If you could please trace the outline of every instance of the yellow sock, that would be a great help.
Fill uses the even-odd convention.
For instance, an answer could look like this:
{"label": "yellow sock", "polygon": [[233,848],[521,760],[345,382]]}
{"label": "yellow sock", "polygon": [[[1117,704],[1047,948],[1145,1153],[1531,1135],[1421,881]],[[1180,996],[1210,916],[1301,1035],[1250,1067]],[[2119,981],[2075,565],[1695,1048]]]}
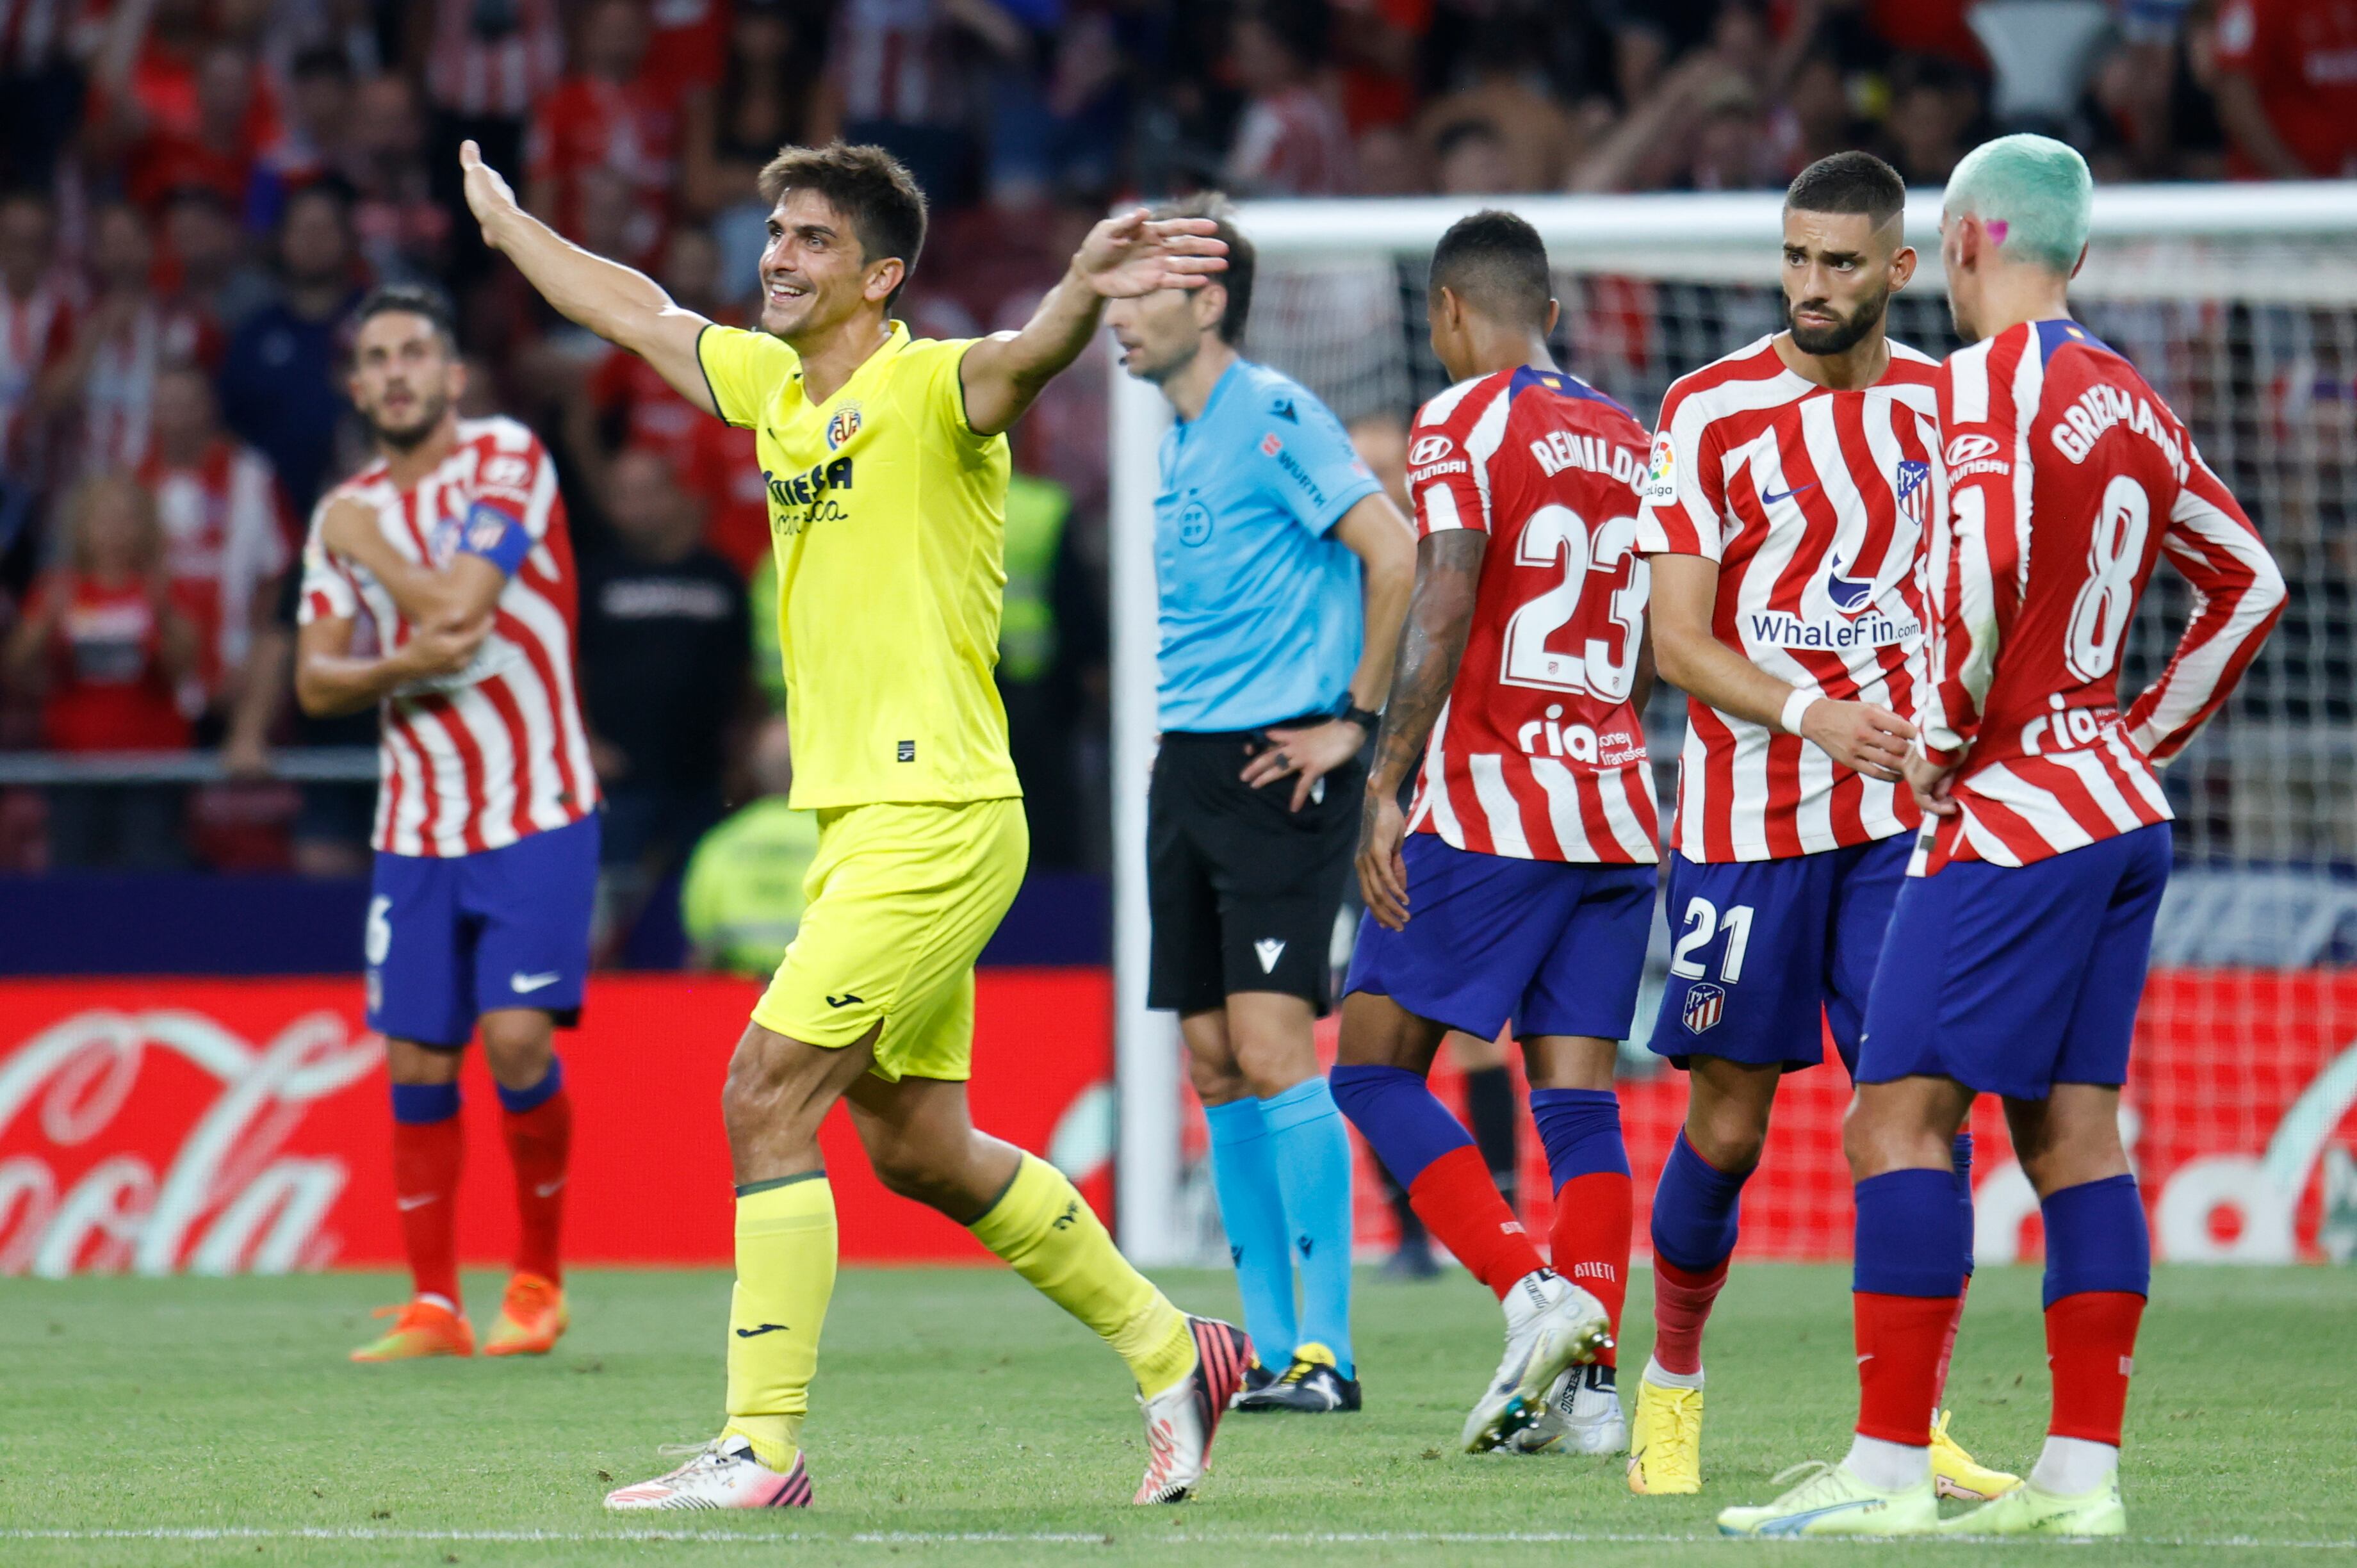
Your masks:
{"label": "yellow sock", "polygon": [[822,1170],[739,1188],[735,1220],[736,1283],[733,1292],[726,1359],[726,1433],[748,1437],[760,1464],[781,1472],[791,1466],[797,1449],[821,1333],[837,1268],[837,1227],[830,1184]]}
{"label": "yellow sock", "polygon": [[993,1207],[968,1228],[980,1241],[1049,1299],[1099,1334],[1127,1363],[1142,1392],[1150,1397],[1173,1386],[1191,1371],[1197,1356],[1183,1315],[1123,1257],[1092,1208],[1064,1176],[1049,1164],[1026,1154],[1010,1186]]}

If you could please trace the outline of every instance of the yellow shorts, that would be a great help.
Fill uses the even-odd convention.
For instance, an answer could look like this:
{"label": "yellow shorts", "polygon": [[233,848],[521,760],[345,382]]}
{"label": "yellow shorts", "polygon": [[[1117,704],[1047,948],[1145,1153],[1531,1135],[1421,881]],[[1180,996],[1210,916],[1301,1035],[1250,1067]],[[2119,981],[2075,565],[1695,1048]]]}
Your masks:
{"label": "yellow shorts", "polygon": [[821,811],[819,846],[804,882],[808,903],[796,936],[752,1016],[754,1023],[797,1040],[828,1048],[848,1047],[882,1021],[872,1071],[888,1081],[906,1076],[956,1080],[969,1078],[974,1009],[974,964],[1017,894],[1028,862],[1028,827],[1019,798],[943,804],[878,803]]}

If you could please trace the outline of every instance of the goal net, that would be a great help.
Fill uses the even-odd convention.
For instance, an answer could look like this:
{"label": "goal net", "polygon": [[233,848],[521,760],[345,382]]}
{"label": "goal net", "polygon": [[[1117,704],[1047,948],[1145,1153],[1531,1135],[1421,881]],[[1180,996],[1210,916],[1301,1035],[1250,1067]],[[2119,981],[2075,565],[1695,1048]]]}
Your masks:
{"label": "goal net", "polygon": [[[2291,585],[2286,618],[2225,710],[2164,776],[2176,817],[2176,871],[2161,917],[2123,1115],[2163,1257],[2225,1261],[2350,1260],[2357,1231],[2357,183],[2116,188],[2098,191],[2092,251],[2072,293],[2077,314],[2132,361],[2190,426],[2204,456],[2250,510]],[[1114,370],[1112,420],[1116,995],[1120,1119],[1116,1200],[1123,1244],[1143,1262],[1190,1262],[1222,1256],[1197,1108],[1186,1086],[1175,1019],[1145,1010],[1144,797],[1155,744],[1153,503],[1163,401]],[[1781,327],[1777,195],[1504,199],[1541,231],[1556,268],[1558,361],[1652,422],[1671,380]],[[1260,259],[1245,352],[1301,380],[1345,421],[1405,420],[1447,381],[1425,338],[1425,281],[1431,244],[1472,202],[1410,200],[1254,204],[1240,215]],[[1838,1129],[1850,1085],[1828,1051],[1828,1064],[1784,1085],[1764,1164],[1746,1190],[1742,1256],[1801,1260],[1846,1256],[1851,1208]],[[1649,1197],[1684,1110],[1683,1079],[1644,1048],[1667,960],[1667,930],[1657,916],[1648,984],[1619,1085],[1637,1185],[1640,1257]],[[1977,1242],[1985,1262],[2038,1256],[2037,1208],[1992,1100],[1975,1110]],[[1905,220],[1922,266],[1891,307],[1892,335],[1938,356],[1955,349],[1939,274],[1936,192],[1913,193]],[[2189,589],[2164,569],[2143,604],[2123,656],[2122,690],[2139,691],[2158,671],[2188,613]],[[1683,694],[1660,689],[1646,718],[1663,801],[1671,800],[1684,721]],[[1543,1155],[1525,1120],[1520,1158],[1524,1220],[1544,1236],[1550,1207]],[[1359,1245],[1373,1252],[1392,1239],[1392,1216],[1361,1146]],[[1434,1078],[1445,1101],[1457,1094],[1447,1050]]]}

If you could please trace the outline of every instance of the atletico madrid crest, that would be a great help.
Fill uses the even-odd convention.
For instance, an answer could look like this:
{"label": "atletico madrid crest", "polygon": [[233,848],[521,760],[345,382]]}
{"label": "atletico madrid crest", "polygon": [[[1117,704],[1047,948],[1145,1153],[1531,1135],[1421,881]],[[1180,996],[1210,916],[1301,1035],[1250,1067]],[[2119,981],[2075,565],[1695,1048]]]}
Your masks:
{"label": "atletico madrid crest", "polygon": [[1925,526],[1928,510],[1930,467],[1927,461],[1901,460],[1898,465],[1895,481],[1896,499],[1901,510],[1919,529]]}
{"label": "atletico madrid crest", "polygon": [[1696,1036],[1706,1032],[1721,1020],[1725,1009],[1726,994],[1724,989],[1717,984],[1705,983],[1693,985],[1687,992],[1681,1012],[1682,1022],[1688,1032]]}

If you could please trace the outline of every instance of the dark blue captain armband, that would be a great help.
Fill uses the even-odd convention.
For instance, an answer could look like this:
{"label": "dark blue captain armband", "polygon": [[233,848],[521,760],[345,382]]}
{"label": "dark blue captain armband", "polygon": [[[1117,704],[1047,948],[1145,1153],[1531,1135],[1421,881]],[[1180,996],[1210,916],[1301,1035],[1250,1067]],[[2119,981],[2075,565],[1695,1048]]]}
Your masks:
{"label": "dark blue captain armband", "polygon": [[534,540],[517,518],[479,499],[471,505],[461,526],[457,552],[477,555],[493,563],[506,575],[512,575],[533,547]]}

